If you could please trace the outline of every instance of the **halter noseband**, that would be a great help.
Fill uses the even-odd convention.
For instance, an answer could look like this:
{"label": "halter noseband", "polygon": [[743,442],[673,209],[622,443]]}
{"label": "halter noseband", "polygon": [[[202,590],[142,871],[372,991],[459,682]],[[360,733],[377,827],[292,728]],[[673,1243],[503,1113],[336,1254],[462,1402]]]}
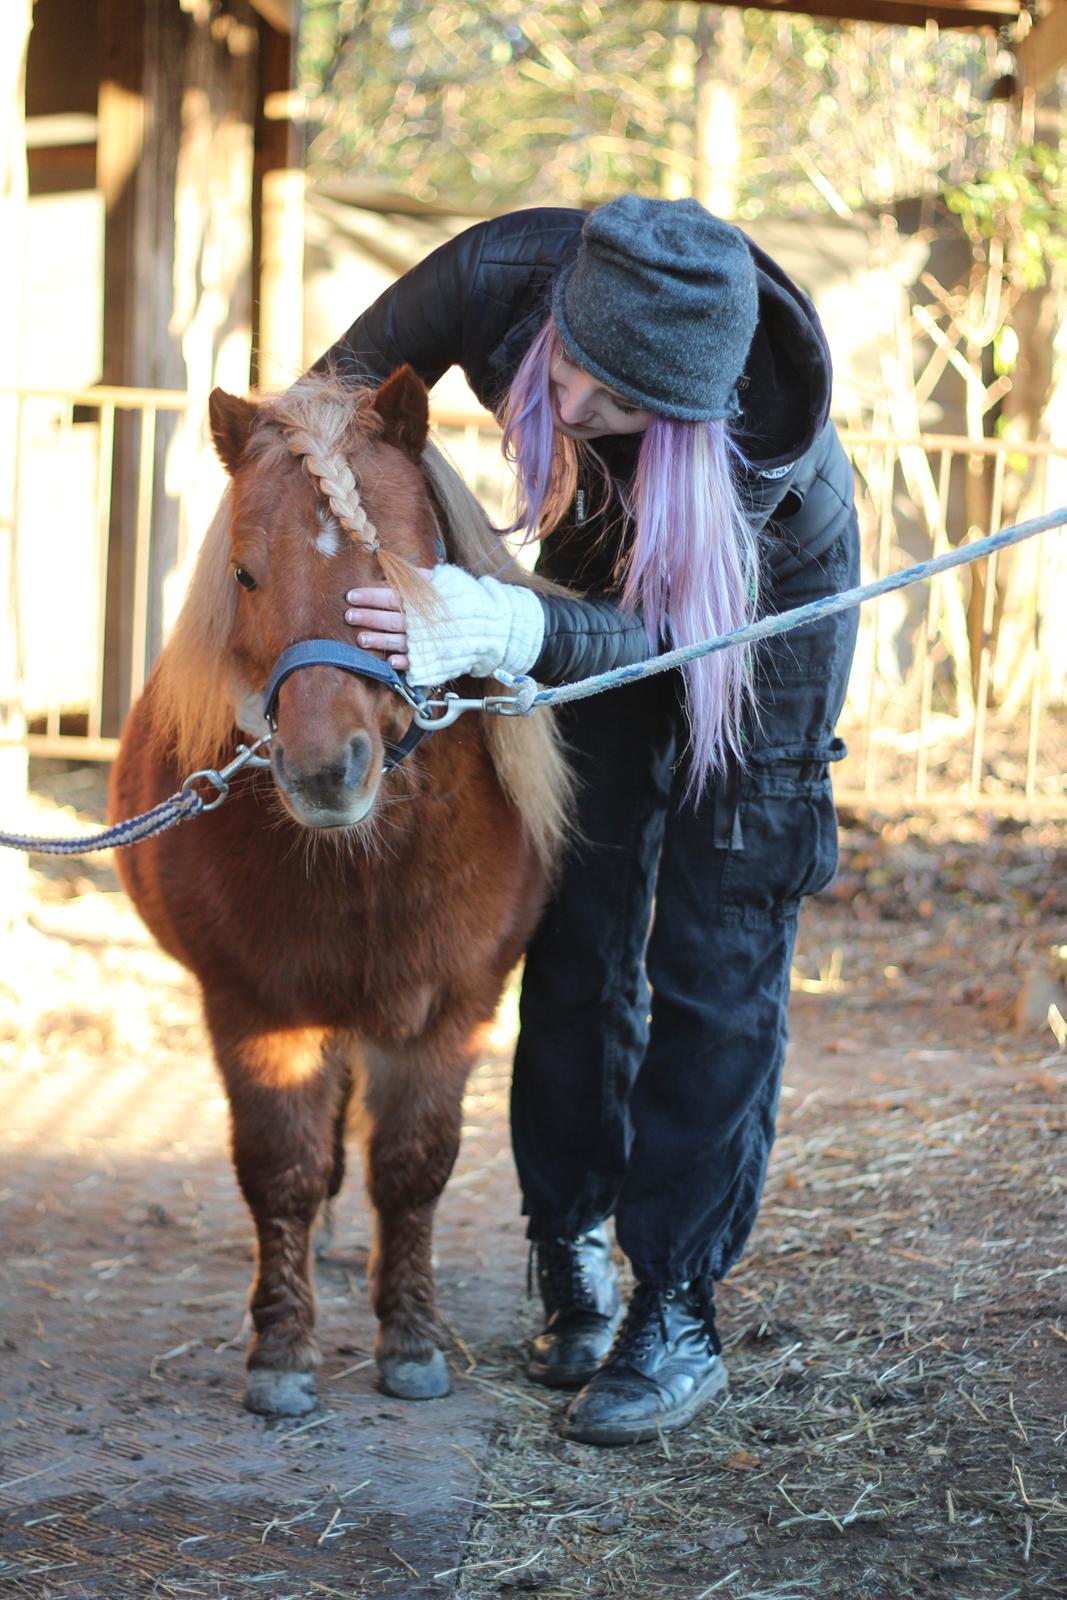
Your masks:
{"label": "halter noseband", "polygon": [[[343,642],[325,639],[310,639],[287,648],[276,661],[264,691],[262,712],[272,734],[276,731],[276,709],[281,686],[294,672],[306,667],[320,665],[334,667],[358,677],[367,678],[385,685],[400,695],[413,711],[418,711],[426,697],[414,688],[388,663],[359,647]],[[398,743],[385,742],[384,773],[392,770],[411,753],[429,730],[413,719],[408,731]]]}

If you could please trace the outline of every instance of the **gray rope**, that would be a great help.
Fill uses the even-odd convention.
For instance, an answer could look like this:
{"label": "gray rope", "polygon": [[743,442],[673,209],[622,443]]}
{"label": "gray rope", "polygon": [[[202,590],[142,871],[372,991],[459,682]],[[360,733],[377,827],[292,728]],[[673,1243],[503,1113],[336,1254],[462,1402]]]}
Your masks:
{"label": "gray rope", "polygon": [[[525,715],[540,705],[559,704],[588,697],[678,667],[709,653],[760,641],[857,606],[875,597],[924,581],[954,567],[970,564],[1036,535],[1067,524],[1067,506],[1046,515],[1014,526],[866,585],[859,586],[768,617],[715,638],[679,648],[653,658],[553,688],[539,689],[531,678],[499,674],[515,691],[503,701],[462,702],[462,709],[487,709]],[[262,739],[249,749],[241,745],[238,757],[220,774],[211,770],[191,775],[182,790],[148,812],[87,838],[62,840],[0,833],[0,847],[60,855],[76,855],[135,844],[222,803],[228,794],[228,778],[244,764],[267,764],[254,753],[269,741]],[[207,803],[191,786],[194,778],[207,778],[218,790],[216,798]]]}
{"label": "gray rope", "polygon": [[[162,832],[187,819],[215,809],[225,801],[229,793],[231,778],[246,766],[258,767],[269,766],[269,759],[258,754],[269,741],[269,735],[257,740],[251,747],[240,744],[234,758],[221,770],[206,768],[193,773],[185,779],[180,790],[147,812],[117,824],[94,835],[65,839],[19,835],[0,832],[0,847],[57,855],[74,856],[112,848],[125,848]],[[214,796],[207,800],[193,785],[202,780],[215,790]]]}
{"label": "gray rope", "polygon": [[769,616],[720,636],[675,649],[648,660],[621,667],[568,684],[532,691],[533,679],[517,680],[513,714],[524,714],[541,705],[560,704],[596,695],[612,688],[681,666],[692,660],[723,649],[751,644],[855,607],[878,596],[931,578],[946,570],[975,562],[1038,534],[1067,524],[1067,505],[1043,517],[1021,523],[871,583],[824,597],[797,608]]}
{"label": "gray rope", "polygon": [[132,845],[166,830],[189,817],[197,815],[205,808],[205,800],[194,790],[177,793],[147,812],[96,834],[78,838],[56,839],[0,832],[0,847],[64,856],[73,856]]}

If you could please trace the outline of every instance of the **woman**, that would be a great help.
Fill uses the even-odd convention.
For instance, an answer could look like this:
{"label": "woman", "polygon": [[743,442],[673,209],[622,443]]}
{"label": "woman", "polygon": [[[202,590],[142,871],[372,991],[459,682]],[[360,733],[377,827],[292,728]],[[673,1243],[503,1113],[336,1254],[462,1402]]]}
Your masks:
{"label": "woman", "polygon": [[[526,962],[513,1088],[512,1137],[546,1316],[527,1369],[536,1382],[579,1390],[567,1413],[566,1434],[589,1443],[627,1443],[684,1425],[726,1386],[712,1290],[739,1257],[756,1215],[773,1135],[786,1033],[790,963],[800,899],[827,884],[836,864],[836,829],[827,765],[845,752],[833,732],[845,691],[856,626],[852,611],[797,630],[751,654],[726,652],[568,707],[567,730],[581,780],[577,839]],[[478,225],[440,248],[386,292],[323,359],[343,374],[383,377],[406,361],[430,384],[459,362],[476,396],[500,417],[519,482],[520,522],[543,539],[539,569],[576,595],[550,598],[441,565],[433,574],[445,614],[434,622],[406,621],[393,590],[352,591],[346,613],[362,645],[382,651],[421,685],[502,668],[551,684],[573,680],[741,625],[757,612],[784,610],[856,582],[858,561],[852,473],[828,416],[831,362],[814,308],[763,251],[691,200],[657,201],[626,195],[591,212],[535,208]],[[637,1283],[623,1320],[605,1221],[610,1216]]]}

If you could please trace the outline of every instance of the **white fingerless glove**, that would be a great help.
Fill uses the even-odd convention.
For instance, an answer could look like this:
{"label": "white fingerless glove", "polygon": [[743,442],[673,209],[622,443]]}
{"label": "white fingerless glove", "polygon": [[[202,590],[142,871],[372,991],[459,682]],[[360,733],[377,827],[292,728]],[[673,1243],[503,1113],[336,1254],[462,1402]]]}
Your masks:
{"label": "white fingerless glove", "polygon": [[441,612],[428,618],[407,614],[409,668],[406,677],[414,686],[435,687],[463,674],[486,678],[501,668],[515,675],[526,673],[540,654],[544,638],[545,612],[535,592],[518,584],[504,583],[491,577],[476,577],[459,567],[446,564],[435,567],[431,581],[443,606]]}

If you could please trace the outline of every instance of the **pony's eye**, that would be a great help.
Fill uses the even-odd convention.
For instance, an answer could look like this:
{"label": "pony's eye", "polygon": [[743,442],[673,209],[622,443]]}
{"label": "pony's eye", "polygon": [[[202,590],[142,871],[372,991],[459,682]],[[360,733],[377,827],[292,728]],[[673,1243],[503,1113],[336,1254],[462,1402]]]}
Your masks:
{"label": "pony's eye", "polygon": [[250,572],[240,565],[235,565],[233,572],[234,577],[237,583],[243,588],[249,591],[253,590],[257,587],[256,581]]}

